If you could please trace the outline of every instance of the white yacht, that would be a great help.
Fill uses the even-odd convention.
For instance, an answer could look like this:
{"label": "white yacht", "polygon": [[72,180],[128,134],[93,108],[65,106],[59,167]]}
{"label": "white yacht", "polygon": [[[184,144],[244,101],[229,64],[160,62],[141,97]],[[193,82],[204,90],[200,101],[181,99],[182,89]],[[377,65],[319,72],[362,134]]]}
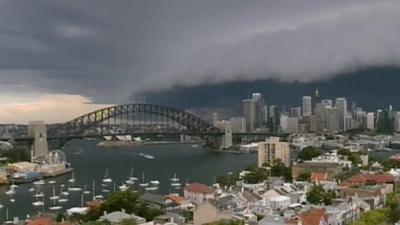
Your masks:
{"label": "white yacht", "polygon": [[32,203],[33,206],[38,207],[45,205],[44,204],[44,202],[39,200],[40,201],[36,201]]}
{"label": "white yacht", "polygon": [[129,186],[125,184],[121,184],[123,185],[119,186],[119,188],[121,191],[125,191],[129,189]]}
{"label": "white yacht", "polygon": [[150,184],[157,186],[161,183],[157,180],[152,180],[151,179]]}
{"label": "white yacht", "polygon": [[4,193],[7,195],[14,195],[16,192],[14,188],[11,188]]}

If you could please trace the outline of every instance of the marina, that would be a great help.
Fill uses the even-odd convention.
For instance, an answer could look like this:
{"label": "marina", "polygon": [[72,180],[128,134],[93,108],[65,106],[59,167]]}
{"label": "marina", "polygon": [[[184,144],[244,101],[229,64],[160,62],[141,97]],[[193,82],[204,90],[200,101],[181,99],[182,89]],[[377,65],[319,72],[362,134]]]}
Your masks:
{"label": "marina", "polygon": [[[146,191],[165,194],[180,192],[184,186],[180,181],[191,182],[202,182],[208,184],[214,183],[216,174],[223,174],[238,169],[242,169],[254,162],[256,156],[251,154],[222,154],[210,151],[201,147],[193,147],[189,144],[143,145],[137,146],[116,148],[111,151],[101,146],[97,146],[98,141],[92,140],[80,140],[68,143],[64,150],[67,159],[74,171],[51,179],[41,179],[31,183],[20,184],[14,189],[15,193],[11,195],[6,195],[6,191],[12,190],[10,186],[6,185],[0,186],[0,204],[4,206],[0,211],[0,221],[6,221],[6,208],[10,218],[17,216],[24,220],[27,214],[32,216],[44,210],[48,212],[63,212],[70,208],[69,212],[81,210],[82,197],[84,203],[93,199],[103,199],[115,191],[124,190],[128,187],[142,192]],[[154,156],[154,160],[149,160],[143,157],[138,157],[139,152]],[[56,205],[51,198],[54,194],[53,189],[59,198]],[[84,149],[84,154],[72,154],[79,149]],[[102,183],[105,178],[113,179],[111,183]],[[147,183],[147,187],[140,187],[140,183]],[[87,191],[92,192],[87,195]]]}

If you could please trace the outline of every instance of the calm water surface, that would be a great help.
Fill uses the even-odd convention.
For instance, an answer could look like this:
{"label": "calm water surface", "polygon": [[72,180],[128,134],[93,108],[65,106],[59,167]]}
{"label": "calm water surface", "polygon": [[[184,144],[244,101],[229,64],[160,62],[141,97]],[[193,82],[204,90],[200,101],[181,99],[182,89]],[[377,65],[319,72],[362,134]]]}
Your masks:
{"label": "calm water surface", "polygon": [[[153,180],[157,180],[161,181],[159,193],[166,194],[172,191],[168,181],[176,173],[182,182],[199,182],[210,184],[215,181],[216,176],[232,171],[243,169],[248,166],[256,163],[256,154],[240,154],[216,153],[200,147],[194,147],[190,145],[182,144],[146,145],[128,147],[108,148],[97,146],[97,141],[74,141],[69,143],[65,150],[67,159],[75,170],[76,184],[82,187],[88,186],[88,189],[92,190],[92,181],[95,180],[96,194],[100,194],[102,188],[100,184],[107,168],[111,178],[113,178],[117,188],[129,176],[130,168],[134,167],[134,175],[141,180],[143,173],[146,181]],[[33,215],[44,209],[32,207],[32,202],[34,201],[33,194],[27,191],[33,184],[18,185],[17,192],[13,197],[15,200],[14,204],[10,202],[11,197],[4,194],[8,187],[4,186],[0,187],[0,204],[4,205],[4,208],[0,210],[0,221],[4,221],[6,216],[6,208],[9,210],[9,218],[17,216],[24,219],[27,214]],[[46,195],[45,202],[45,211],[51,204],[49,198],[52,194],[53,190],[53,185],[59,195],[61,183],[66,184],[71,175],[67,175],[56,178],[57,183],[52,185],[47,183],[43,189]],[[80,206],[81,198],[80,192],[70,194],[68,203],[64,205],[64,208],[75,206]],[[146,159],[139,155],[140,152],[154,156],[154,160]],[[90,200],[92,195],[84,196],[84,201]],[[113,184],[108,188],[113,191]],[[84,152],[81,154],[76,154],[79,152]]]}

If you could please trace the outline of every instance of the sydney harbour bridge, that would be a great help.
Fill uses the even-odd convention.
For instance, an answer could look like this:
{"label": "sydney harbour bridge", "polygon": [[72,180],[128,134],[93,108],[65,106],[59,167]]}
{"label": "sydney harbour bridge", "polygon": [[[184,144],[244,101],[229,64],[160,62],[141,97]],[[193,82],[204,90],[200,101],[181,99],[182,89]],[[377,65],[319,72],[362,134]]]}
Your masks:
{"label": "sydney harbour bridge", "polygon": [[[178,135],[195,136],[202,140],[206,145],[216,148],[220,148],[223,141],[227,139],[241,139],[244,137],[254,137],[263,138],[276,134],[266,133],[232,133],[232,130],[218,128],[190,112],[170,107],[153,104],[139,103],[126,104],[113,106],[94,111],[81,116],[62,124],[48,125],[46,138],[50,144],[53,142],[54,146],[61,145],[72,139],[99,138],[106,136],[126,135],[139,136],[169,136]],[[30,143],[34,142],[34,135],[21,134],[14,137],[13,141],[19,142],[24,141]]]}

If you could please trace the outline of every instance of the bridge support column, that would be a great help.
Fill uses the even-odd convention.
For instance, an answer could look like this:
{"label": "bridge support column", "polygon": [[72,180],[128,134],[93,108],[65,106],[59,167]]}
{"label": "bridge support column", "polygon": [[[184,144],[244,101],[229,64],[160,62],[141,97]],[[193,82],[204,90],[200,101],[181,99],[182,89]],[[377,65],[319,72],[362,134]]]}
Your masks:
{"label": "bridge support column", "polygon": [[228,149],[232,147],[233,146],[232,131],[232,125],[230,121],[226,121],[224,120],[222,121],[216,121],[214,125],[221,130],[221,131],[225,133],[220,137],[219,138],[219,149],[223,150],[224,149]]}
{"label": "bridge support column", "polygon": [[28,127],[28,136],[34,138],[33,144],[31,147],[31,152],[32,150],[31,156],[31,160],[42,158],[46,157],[49,153],[47,138],[47,133],[46,124],[42,121],[30,121]]}

